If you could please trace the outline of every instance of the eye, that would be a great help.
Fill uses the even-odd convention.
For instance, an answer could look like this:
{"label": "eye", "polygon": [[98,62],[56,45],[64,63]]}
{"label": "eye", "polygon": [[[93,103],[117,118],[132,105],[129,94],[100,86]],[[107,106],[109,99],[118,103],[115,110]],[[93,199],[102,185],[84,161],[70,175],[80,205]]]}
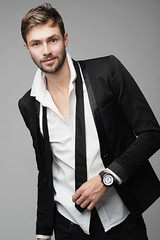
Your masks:
{"label": "eye", "polygon": [[34,43],[33,46],[38,47],[39,45],[39,43]]}
{"label": "eye", "polygon": [[56,42],[56,39],[51,39],[51,41],[52,43]]}

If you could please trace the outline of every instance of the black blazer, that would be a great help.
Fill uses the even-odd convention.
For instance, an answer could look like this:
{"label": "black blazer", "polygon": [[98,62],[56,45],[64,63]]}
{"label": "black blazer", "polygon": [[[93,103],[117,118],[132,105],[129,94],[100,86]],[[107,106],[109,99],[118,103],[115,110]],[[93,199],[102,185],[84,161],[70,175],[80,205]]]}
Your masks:
{"label": "black blazer", "polygon": [[[120,177],[124,182],[120,185],[116,184],[116,188],[119,194],[128,208],[132,213],[137,214],[144,212],[160,195],[160,183],[153,170],[148,160],[160,147],[160,128],[150,108],[138,86],[120,61],[113,56],[106,57],[83,61],[78,62],[80,63],[86,84],[92,111],[100,142],[101,157],[105,166],[108,167]],[[40,132],[39,123],[39,104],[34,97],[30,97],[30,90],[19,100],[19,108],[32,137],[34,150],[35,149],[37,165],[39,173],[38,176],[38,197],[36,233],[46,235],[52,235],[54,224],[54,192],[52,172],[52,155],[48,136],[48,132],[44,139]],[[75,68],[78,64],[74,61]]]}

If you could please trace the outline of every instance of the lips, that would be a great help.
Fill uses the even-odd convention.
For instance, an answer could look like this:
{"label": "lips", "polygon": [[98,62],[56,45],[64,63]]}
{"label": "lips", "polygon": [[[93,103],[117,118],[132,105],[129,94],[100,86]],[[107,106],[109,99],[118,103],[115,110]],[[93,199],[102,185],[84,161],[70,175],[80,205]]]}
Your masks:
{"label": "lips", "polygon": [[48,58],[48,59],[41,61],[46,64],[50,64],[54,63],[56,58]]}

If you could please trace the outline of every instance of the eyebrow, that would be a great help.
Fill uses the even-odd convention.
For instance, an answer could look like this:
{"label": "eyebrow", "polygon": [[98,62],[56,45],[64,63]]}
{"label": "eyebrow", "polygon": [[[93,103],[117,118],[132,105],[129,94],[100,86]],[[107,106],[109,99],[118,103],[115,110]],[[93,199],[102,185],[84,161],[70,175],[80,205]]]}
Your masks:
{"label": "eyebrow", "polygon": [[[48,37],[47,40],[48,41],[54,38],[60,38],[59,35],[55,34],[53,34],[53,35]],[[39,39],[35,40],[37,39],[34,39],[30,41],[29,44],[30,45],[34,44],[35,43],[42,41]]]}

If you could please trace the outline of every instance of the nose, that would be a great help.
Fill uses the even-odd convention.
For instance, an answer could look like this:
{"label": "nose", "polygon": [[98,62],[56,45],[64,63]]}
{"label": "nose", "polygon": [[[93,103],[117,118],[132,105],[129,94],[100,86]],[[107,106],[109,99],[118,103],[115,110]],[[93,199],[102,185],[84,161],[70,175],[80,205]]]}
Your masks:
{"label": "nose", "polygon": [[43,55],[46,56],[50,55],[51,54],[51,50],[50,46],[46,43],[44,43],[43,46]]}

